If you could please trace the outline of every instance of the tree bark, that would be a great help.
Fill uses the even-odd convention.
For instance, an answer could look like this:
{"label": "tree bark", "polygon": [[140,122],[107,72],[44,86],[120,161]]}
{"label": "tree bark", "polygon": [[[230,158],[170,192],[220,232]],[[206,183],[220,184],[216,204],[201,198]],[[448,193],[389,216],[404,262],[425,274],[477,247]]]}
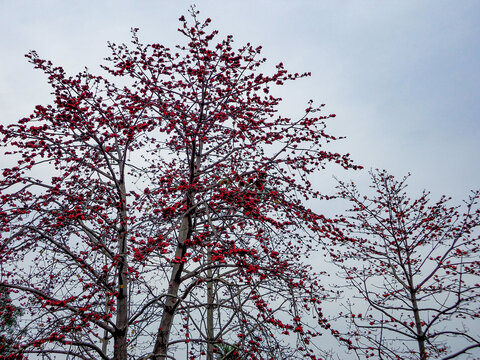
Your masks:
{"label": "tree bark", "polygon": [[127,229],[126,220],[127,216],[126,205],[126,193],[125,184],[122,179],[119,185],[120,191],[120,229],[119,233],[120,237],[119,248],[118,263],[117,267],[118,271],[118,285],[116,327],[114,335],[114,360],[127,360],[127,338],[128,316],[128,294],[127,290],[128,286],[128,275],[127,252]]}
{"label": "tree bark", "polygon": [[[174,318],[176,309],[178,304],[178,293],[181,282],[181,276],[184,267],[183,263],[180,261],[174,265],[168,289],[163,313],[158,332],[153,354],[151,359],[158,360],[165,360],[167,355],[169,339]],[[184,243],[191,233],[191,215],[184,215],[180,228],[176,251],[175,255],[177,259],[181,259],[184,257],[186,250]]]}
{"label": "tree bark", "polygon": [[[214,352],[213,354],[214,346],[214,307],[213,302],[214,302],[213,279],[213,272],[210,268],[207,273],[208,278],[207,287],[207,360],[214,360]],[[207,258],[208,264],[212,263],[211,262],[211,250],[209,247]]]}
{"label": "tree bark", "polygon": [[[107,329],[105,329],[104,332],[102,343],[102,351],[104,355],[107,355],[108,345],[108,336],[109,334]],[[110,304],[109,306],[110,297],[107,295],[106,294],[105,301],[105,313],[106,315],[109,311],[109,310]]]}
{"label": "tree bark", "polygon": [[411,299],[413,310],[415,322],[417,338],[417,341],[419,349],[420,360],[426,360],[427,358],[426,352],[425,349],[425,338],[424,333],[422,328],[422,324],[421,320],[417,301],[415,292],[411,290],[410,296],[411,294]]}

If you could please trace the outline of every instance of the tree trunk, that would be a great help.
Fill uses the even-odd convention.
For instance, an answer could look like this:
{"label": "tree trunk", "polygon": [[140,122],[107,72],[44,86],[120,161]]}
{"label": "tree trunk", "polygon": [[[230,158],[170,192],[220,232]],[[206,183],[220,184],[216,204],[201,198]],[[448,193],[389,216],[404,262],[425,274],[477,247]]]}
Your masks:
{"label": "tree trunk", "polygon": [[[107,355],[108,347],[108,338],[109,334],[107,329],[105,329],[104,332],[102,343],[102,351],[104,355]],[[106,296],[105,301],[105,313],[106,315],[109,311],[110,304],[109,306],[110,297],[107,294]]]}
{"label": "tree trunk", "polygon": [[128,294],[127,290],[128,286],[128,281],[127,246],[127,229],[126,220],[127,216],[126,209],[126,191],[124,182],[122,180],[120,183],[121,202],[120,209],[120,229],[119,233],[120,237],[118,265],[117,267],[118,271],[118,283],[117,308],[116,327],[114,335],[114,360],[127,360],[127,338],[128,316]]}
{"label": "tree trunk", "polygon": [[[158,331],[153,353],[150,359],[159,360],[165,360],[167,356],[170,335],[176,310],[179,303],[178,298],[178,294],[181,282],[181,277],[184,267],[184,263],[180,261],[173,266],[161,321]],[[182,260],[186,252],[185,240],[191,237],[193,231],[192,216],[190,211],[183,216],[182,222],[180,228],[175,255],[176,259]],[[190,171],[190,177],[189,181],[192,185],[196,180],[201,164],[202,156],[203,142],[200,140],[197,153],[195,140],[191,148]],[[187,210],[194,204],[194,195],[191,191],[186,197]],[[203,102],[200,107],[200,122],[202,121],[203,115]]]}
{"label": "tree trunk", "polygon": [[[214,352],[213,354],[214,346],[214,303],[213,305],[214,300],[213,281],[213,272],[210,268],[207,273],[208,278],[207,287],[207,360],[214,360]],[[211,262],[211,250],[210,247],[208,250],[207,261],[209,265]]]}
{"label": "tree trunk", "polygon": [[411,294],[411,299],[413,310],[415,322],[417,338],[417,341],[419,349],[420,360],[426,360],[427,358],[425,348],[425,337],[423,332],[421,319],[415,292],[411,290],[410,296]]}
{"label": "tree trunk", "polygon": [[[151,359],[160,360],[165,360],[167,353],[170,334],[176,310],[178,303],[177,299],[180,285],[181,276],[184,266],[182,262],[178,262],[173,267],[167,295],[160,325],[158,332],[153,354]],[[191,215],[186,215],[182,220],[178,240],[177,247],[175,255],[177,259],[181,259],[184,257],[186,250],[184,243],[191,233]]]}

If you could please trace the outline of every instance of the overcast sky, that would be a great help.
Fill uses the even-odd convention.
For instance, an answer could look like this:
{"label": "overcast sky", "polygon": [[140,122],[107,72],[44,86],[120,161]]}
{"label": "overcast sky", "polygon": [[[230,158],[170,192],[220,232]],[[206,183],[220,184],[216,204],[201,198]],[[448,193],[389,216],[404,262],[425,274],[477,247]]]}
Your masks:
{"label": "overcast sky", "polygon": [[[442,192],[463,199],[471,189],[480,187],[479,145],[480,131],[480,19],[480,1],[346,1],[257,0],[253,1],[199,0],[196,5],[202,17],[211,17],[221,36],[233,34],[238,46],[248,41],[262,46],[271,66],[282,60],[292,72],[311,71],[312,77],[288,84],[280,93],[284,99],[282,110],[292,116],[301,114],[309,98],[327,104],[327,112],[337,114],[337,118],[328,126],[334,134],[348,137],[333,148],[339,152],[349,152],[356,161],[367,168],[385,168],[397,177],[412,172],[411,186],[416,190],[431,189],[436,198]],[[173,45],[183,40],[177,31],[179,15],[186,14],[192,1],[108,1],[0,0],[1,57],[0,62],[0,122],[9,123],[29,114],[35,105],[48,103],[50,91],[42,74],[32,69],[23,56],[31,48],[73,74],[87,66],[94,72],[107,53],[106,41],[129,42],[131,27],[140,27],[140,38],[146,42],[158,42]],[[355,175],[334,171],[337,176],[348,178]],[[354,176],[366,178],[365,173]],[[331,179],[331,171],[325,177]]]}
{"label": "overcast sky", "polygon": [[[312,71],[312,77],[288,84],[278,92],[284,99],[281,109],[290,116],[302,115],[306,102],[310,99],[327,104],[326,112],[338,115],[329,125],[330,132],[348,137],[330,149],[350,154],[355,161],[367,168],[384,168],[399,177],[411,171],[411,189],[417,193],[425,188],[432,190],[435,198],[444,193],[454,196],[459,201],[467,196],[469,189],[480,188],[479,140],[480,136],[480,1],[413,0],[409,1],[285,0],[197,0],[197,6],[202,18],[211,17],[221,37],[232,34],[238,46],[248,42],[263,46],[264,54],[269,60],[266,71],[281,60],[291,72]],[[139,27],[141,41],[163,43],[171,46],[184,40],[177,31],[179,17],[187,11],[192,2],[178,0],[122,1],[0,0],[0,120],[2,124],[10,123],[30,114],[36,104],[48,104],[51,95],[45,77],[26,61],[23,54],[34,49],[42,57],[62,66],[71,74],[81,71],[85,65],[95,73],[107,52],[107,40],[119,43],[130,41],[130,28]],[[329,169],[317,185],[326,187],[333,184],[332,175],[346,179],[354,177],[365,185],[367,172],[356,174]]]}

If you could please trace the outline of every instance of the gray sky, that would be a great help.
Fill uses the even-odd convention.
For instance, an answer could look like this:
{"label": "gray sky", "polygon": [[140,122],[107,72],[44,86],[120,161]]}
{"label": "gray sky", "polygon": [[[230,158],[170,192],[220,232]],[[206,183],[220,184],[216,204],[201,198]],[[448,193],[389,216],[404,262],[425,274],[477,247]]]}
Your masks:
{"label": "gray sky", "polygon": [[[308,98],[327,105],[327,112],[337,113],[337,118],[329,124],[330,131],[348,138],[332,148],[339,152],[349,152],[356,161],[367,168],[385,168],[397,177],[412,172],[411,186],[417,190],[430,189],[435,197],[443,193],[452,195],[459,200],[467,195],[469,189],[480,187],[479,145],[480,133],[480,17],[480,1],[412,1],[346,1],[258,0],[254,1],[198,0],[197,5],[203,18],[211,17],[221,36],[233,34],[238,46],[248,41],[262,46],[271,66],[282,60],[292,72],[311,71],[313,76],[285,86],[280,92],[284,99],[282,107],[285,113],[294,116],[300,114]],[[140,27],[140,38],[145,42],[158,42],[173,45],[182,39],[176,31],[179,16],[186,13],[192,1],[120,1],[0,0],[0,23],[2,55],[0,59],[0,122],[7,123],[28,115],[36,104],[48,102],[50,91],[43,76],[32,68],[23,56],[31,48],[73,74],[87,65],[93,72],[107,54],[106,41],[129,42],[131,27]],[[334,171],[337,177],[367,179],[366,172],[357,174]],[[321,186],[333,184],[330,171]]]}
{"label": "gray sky", "polygon": [[[435,199],[442,193],[455,196],[458,202],[467,196],[469,189],[480,188],[479,140],[480,136],[480,1],[412,0],[408,1],[288,0],[197,0],[197,6],[202,18],[211,17],[221,36],[232,34],[238,46],[246,42],[264,46],[264,55],[269,61],[265,72],[281,60],[291,72],[312,71],[312,77],[288,84],[277,91],[284,99],[282,110],[293,117],[302,115],[308,99],[327,104],[326,112],[338,114],[328,127],[331,133],[348,137],[329,149],[343,153],[350,153],[353,159],[366,168],[384,168],[399,177],[411,171],[411,189],[418,193],[424,188],[431,189]],[[50,90],[43,75],[28,64],[23,54],[34,48],[44,58],[64,67],[71,75],[87,66],[95,73],[101,60],[108,55],[106,41],[121,43],[130,41],[130,27],[139,27],[142,42],[157,42],[172,46],[183,39],[177,31],[179,17],[187,11],[192,2],[180,0],[135,1],[113,0],[106,1],[26,0],[0,0],[0,123],[10,123],[30,114],[36,104],[48,104]],[[331,168],[318,183],[326,192],[332,192],[332,174],[344,179],[355,178],[366,186],[368,179],[367,172],[347,173]]]}

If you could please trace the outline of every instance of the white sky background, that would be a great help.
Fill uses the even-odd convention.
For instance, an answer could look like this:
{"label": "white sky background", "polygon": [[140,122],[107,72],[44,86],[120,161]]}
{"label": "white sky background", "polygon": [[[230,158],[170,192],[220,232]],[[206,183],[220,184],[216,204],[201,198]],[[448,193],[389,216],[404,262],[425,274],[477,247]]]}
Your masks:
{"label": "white sky background", "polygon": [[[220,38],[232,33],[237,47],[247,42],[263,46],[263,54],[269,61],[265,73],[281,60],[291,72],[312,71],[312,77],[289,83],[273,92],[285,98],[281,108],[285,115],[302,115],[307,101],[313,98],[318,104],[326,103],[326,113],[334,113],[338,116],[328,124],[331,133],[348,137],[328,149],[350,154],[354,160],[366,168],[384,168],[399,177],[411,172],[410,186],[414,196],[425,188],[431,190],[434,200],[444,193],[455,197],[457,203],[467,196],[470,189],[480,188],[480,1],[412,0],[408,1],[246,0],[197,0],[201,20],[211,16],[213,22],[210,28],[220,30]],[[10,123],[30,114],[36,104],[47,104],[50,100],[50,89],[44,76],[26,61],[23,54],[34,49],[42,57],[64,67],[67,73],[74,74],[86,67],[98,74],[98,64],[108,55],[107,42],[130,42],[130,27],[140,27],[140,38],[144,43],[156,42],[171,46],[184,40],[176,30],[179,26],[178,18],[187,11],[193,1],[171,0],[130,1],[6,0],[0,0],[0,124]],[[333,192],[332,174],[345,179],[356,177],[366,191],[368,172],[345,172],[331,167],[317,183],[327,193]],[[0,168],[6,163],[0,159]]]}

